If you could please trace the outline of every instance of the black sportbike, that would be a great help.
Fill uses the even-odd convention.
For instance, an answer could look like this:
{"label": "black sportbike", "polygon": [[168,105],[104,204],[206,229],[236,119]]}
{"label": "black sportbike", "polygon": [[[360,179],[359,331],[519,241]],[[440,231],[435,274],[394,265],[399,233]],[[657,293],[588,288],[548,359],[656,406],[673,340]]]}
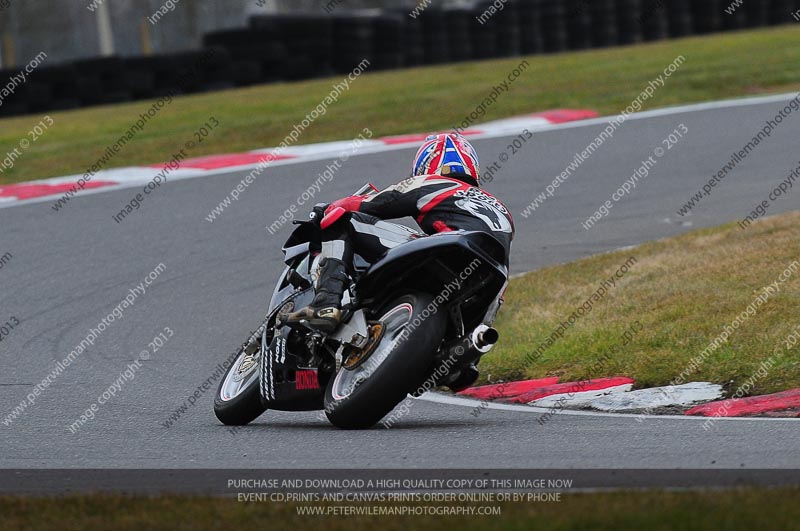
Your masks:
{"label": "black sportbike", "polygon": [[[367,428],[378,422],[409,394],[416,396],[435,386],[448,386],[457,391],[473,383],[478,375],[474,365],[499,337],[491,326],[508,279],[504,248],[488,233],[456,231],[418,238],[389,250],[379,261],[370,264],[356,255],[354,279],[344,296],[342,325],[334,332],[326,335],[299,324],[289,326],[282,321],[287,314],[310,303],[314,296],[313,277],[322,244],[318,210],[308,221],[294,221],[297,226],[283,247],[286,267],[276,285],[263,323],[248,339],[222,379],[213,405],[217,418],[226,425],[246,425],[269,409],[288,411],[323,410],[332,425],[348,429]],[[367,184],[356,195],[375,193],[378,189]]]}

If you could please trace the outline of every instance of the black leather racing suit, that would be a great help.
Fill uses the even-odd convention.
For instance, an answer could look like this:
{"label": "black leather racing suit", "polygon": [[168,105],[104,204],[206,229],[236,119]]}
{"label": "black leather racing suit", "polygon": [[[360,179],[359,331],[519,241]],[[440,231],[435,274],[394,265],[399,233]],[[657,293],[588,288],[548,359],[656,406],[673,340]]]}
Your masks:
{"label": "black leather racing suit", "polygon": [[376,261],[389,249],[420,236],[415,231],[381,220],[413,217],[425,233],[430,235],[442,232],[458,230],[488,232],[504,246],[507,266],[514,232],[514,224],[511,214],[501,202],[483,190],[469,177],[458,179],[436,175],[429,175],[406,179],[369,198],[351,197],[335,202],[351,212],[347,217],[338,221],[323,231],[323,256],[342,260],[351,268],[354,250],[369,261]]}

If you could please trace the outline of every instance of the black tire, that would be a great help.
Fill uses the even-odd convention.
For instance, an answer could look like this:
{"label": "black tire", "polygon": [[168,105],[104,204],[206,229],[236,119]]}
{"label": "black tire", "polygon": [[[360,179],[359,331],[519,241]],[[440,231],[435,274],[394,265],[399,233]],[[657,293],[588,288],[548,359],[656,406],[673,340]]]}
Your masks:
{"label": "black tire", "polygon": [[[214,402],[214,412],[217,419],[225,425],[234,426],[240,426],[248,424],[257,418],[268,409],[262,405],[259,386],[259,362],[254,365],[255,377],[246,387],[233,397],[226,400],[222,399],[223,389],[229,381],[229,375],[233,378],[232,372],[237,370],[245,353],[244,349],[234,358],[233,363],[226,359],[226,363],[230,363],[217,389]],[[260,340],[257,340],[257,346],[260,351]]]}
{"label": "black tire", "polygon": [[263,414],[267,409],[263,407],[260,399],[258,385],[251,385],[245,392],[228,402],[224,402],[220,401],[219,396],[215,397],[214,408],[215,415],[219,421],[228,426],[243,426],[248,424]]}
{"label": "black tire", "polygon": [[552,53],[564,51],[567,49],[567,29],[565,4],[558,0],[542,0],[541,8],[541,22],[543,42],[543,48],[545,52]]}
{"label": "black tire", "polygon": [[[690,0],[667,0],[666,6],[663,12],[668,18],[669,37],[683,37],[694,33],[694,25],[691,13]],[[645,12],[647,16],[660,16],[663,10],[657,10],[651,9]]]}
{"label": "black tire", "polygon": [[[406,324],[397,329],[395,334],[390,337],[388,329],[373,355],[377,353],[411,323],[418,319],[420,324],[411,330],[407,338],[398,342],[391,353],[349,394],[343,398],[334,398],[333,390],[344,368],[331,379],[326,389],[324,403],[326,416],[332,424],[343,429],[362,429],[371,427],[386,415],[411,392],[425,381],[434,355],[438,349],[445,334],[447,319],[446,312],[434,312],[423,318],[421,314],[433,300],[433,296],[423,293],[413,293],[395,298],[377,313],[381,319],[396,309],[407,305],[412,308]],[[373,357],[371,356],[361,367],[366,366]]]}

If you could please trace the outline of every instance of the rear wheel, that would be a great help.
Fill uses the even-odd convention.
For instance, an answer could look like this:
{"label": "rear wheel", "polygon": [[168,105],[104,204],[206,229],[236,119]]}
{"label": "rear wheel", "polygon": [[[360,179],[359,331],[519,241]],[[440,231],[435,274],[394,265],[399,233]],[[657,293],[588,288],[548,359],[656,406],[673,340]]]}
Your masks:
{"label": "rear wheel", "polygon": [[445,333],[447,317],[444,313],[424,311],[433,301],[433,296],[422,293],[412,293],[395,299],[377,312],[382,328],[380,341],[368,356],[350,367],[345,364],[331,380],[327,387],[325,397],[325,412],[331,423],[338,427],[348,429],[357,429],[371,427],[392,410],[408,393],[413,391],[424,382],[432,359],[439,347]]}
{"label": "rear wheel", "polygon": [[227,371],[219,386],[214,403],[214,412],[219,421],[226,425],[245,425],[251,422],[265,412],[267,408],[262,405],[259,386],[259,369],[262,337],[253,340],[241,351]]}

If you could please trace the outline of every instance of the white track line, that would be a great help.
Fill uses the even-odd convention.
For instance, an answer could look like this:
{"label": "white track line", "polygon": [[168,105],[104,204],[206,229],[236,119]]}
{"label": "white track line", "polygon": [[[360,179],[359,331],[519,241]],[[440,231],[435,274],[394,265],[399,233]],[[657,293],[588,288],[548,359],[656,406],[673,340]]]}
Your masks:
{"label": "white track line", "polygon": [[[799,94],[793,92],[773,95],[742,98],[668,107],[629,114],[626,121],[638,120],[671,115],[709,110],[750,106],[791,100]],[[537,128],[531,128],[531,132],[540,133],[605,124],[619,117],[616,115],[559,124],[550,124]],[[233,174],[257,168],[258,164],[253,164],[207,171],[183,176],[174,174],[169,181],[199,178],[223,174]],[[382,144],[365,146],[356,153],[348,154],[350,158],[382,152],[417,149],[415,144],[404,144],[388,145]],[[316,155],[310,155],[295,159],[272,161],[269,166],[281,166],[335,159],[337,155],[327,152]],[[133,182],[82,191],[72,199],[78,199],[85,196],[142,186],[141,182]],[[56,202],[63,194],[5,203],[0,202],[0,209],[46,202]],[[470,140],[480,140],[513,136],[517,133],[504,132],[491,132],[470,136]],[[76,181],[80,175],[58,178]],[[108,171],[121,171],[129,168],[115,168]],[[161,168],[153,168],[153,175],[159,172]],[[102,174],[97,174],[98,181],[103,179]],[[141,167],[134,167],[130,170],[141,170]]]}
{"label": "white track line", "polygon": [[[626,121],[637,120],[701,111],[741,107],[781,102],[793,99],[798,96],[800,92],[793,92],[772,95],[748,97],[666,107],[629,114]],[[555,130],[604,124],[619,117],[619,115],[575,121],[551,126],[547,130]]]}
{"label": "white track line", "polygon": [[[634,421],[638,418],[645,420],[678,420],[700,422],[712,418],[716,421],[779,422],[798,422],[800,418],[762,417],[713,417],[678,415],[641,415],[634,413],[616,413],[569,410],[565,409],[558,411],[557,415],[627,418]],[[523,405],[510,404],[495,402],[484,402],[478,400],[432,392],[428,392],[420,396],[417,400],[448,405],[475,408],[479,408],[540,414],[548,413],[552,409]]]}

